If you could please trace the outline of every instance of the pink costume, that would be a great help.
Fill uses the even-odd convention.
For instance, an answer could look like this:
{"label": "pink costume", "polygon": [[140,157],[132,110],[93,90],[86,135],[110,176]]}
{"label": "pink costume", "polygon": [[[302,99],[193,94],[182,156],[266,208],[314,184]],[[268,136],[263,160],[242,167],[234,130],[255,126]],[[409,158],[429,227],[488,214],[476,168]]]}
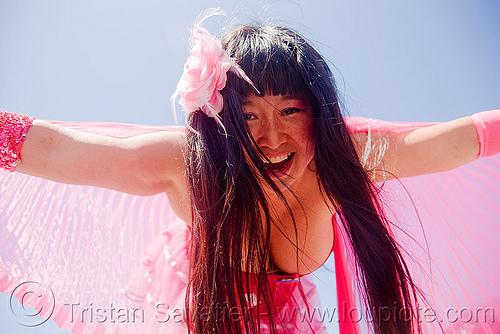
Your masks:
{"label": "pink costume", "polygon": [[[0,171],[0,291],[14,294],[38,310],[43,306],[41,315],[53,319],[60,327],[79,333],[186,333],[183,310],[190,231],[173,213],[165,195],[138,197],[99,188],[65,185],[23,175]],[[484,158],[452,171],[386,182],[382,196],[395,227],[393,231],[406,254],[412,274],[427,300],[420,305],[423,332],[430,333],[445,331],[451,333],[500,333],[500,206],[500,155],[489,158]],[[335,223],[336,239],[334,250],[336,270],[340,333],[359,333],[365,326],[355,308],[359,307],[351,250],[346,246],[344,232]],[[310,276],[304,276],[299,281],[293,276],[269,276],[273,294],[282,316],[289,310],[312,311],[319,307],[318,295]],[[158,127],[97,123],[56,123],[74,129],[123,137],[154,131],[184,131],[178,127]],[[424,123],[392,123],[352,117],[347,123],[353,132],[374,131],[405,131],[428,125]],[[283,318],[286,328],[282,328],[284,333],[326,332],[317,316],[305,322],[297,318]],[[25,294],[34,288],[41,294]]]}

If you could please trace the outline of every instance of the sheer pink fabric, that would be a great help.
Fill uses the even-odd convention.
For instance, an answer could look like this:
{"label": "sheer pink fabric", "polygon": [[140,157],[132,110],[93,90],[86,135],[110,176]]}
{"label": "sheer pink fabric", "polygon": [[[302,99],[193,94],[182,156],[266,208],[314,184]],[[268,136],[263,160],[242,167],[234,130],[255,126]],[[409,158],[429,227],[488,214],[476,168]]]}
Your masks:
{"label": "sheer pink fabric", "polygon": [[[173,213],[165,196],[139,197],[97,188],[65,185],[17,174],[0,173],[0,290],[20,296],[30,287],[19,283],[34,281],[44,298],[24,299],[25,303],[36,307],[45,306],[41,315],[50,316],[61,327],[77,333],[125,333],[129,332],[186,333],[180,309],[183,303],[186,277],[188,229]],[[383,196],[395,226],[394,232],[408,255],[412,271],[428,302],[421,305],[424,331],[430,333],[445,331],[451,333],[498,333],[500,305],[500,223],[500,159],[497,155],[449,172],[387,182]],[[351,251],[342,240],[342,231],[338,230],[335,254],[341,333],[357,333],[366,327],[349,311],[357,302]],[[154,131],[184,131],[178,127],[158,127],[97,123],[60,123],[64,125],[86,131],[124,136]],[[307,305],[301,304],[296,281],[270,277],[279,295],[290,295],[300,309],[319,307],[316,291],[310,277],[301,278],[303,291],[309,297]],[[379,131],[404,131],[429,124],[379,122],[356,118],[349,121],[353,132],[366,131],[370,127]],[[309,323],[316,332],[324,332],[318,317]],[[311,327],[299,328],[302,324],[293,324],[298,329],[310,333]],[[444,321],[433,320],[432,311]]]}
{"label": "sheer pink fabric", "polygon": [[[145,319],[144,323],[139,323],[134,330],[143,333],[187,333],[186,316],[184,305],[184,300],[188,278],[188,248],[191,235],[190,229],[182,222],[173,222],[166,227],[141,259],[141,266],[134,272],[132,280],[128,283],[124,290],[127,297],[139,304],[149,318],[154,316],[154,321]],[[268,278],[273,298],[279,311],[279,318],[273,320],[279,333],[327,333],[321,321],[319,296],[310,276],[299,277],[292,275],[269,275]],[[271,325],[267,316],[268,312],[262,301],[257,309],[257,289],[254,287],[245,293],[250,305],[250,311],[261,316],[260,328],[262,333],[270,332]],[[244,318],[237,308],[220,307],[218,310],[221,321],[242,321]]]}
{"label": "sheer pink fabric", "polygon": [[[174,215],[165,196],[139,197],[99,188],[60,184],[28,176],[0,171],[0,291],[14,294],[27,305],[43,311],[39,315],[52,318],[61,328],[77,333],[187,333],[183,304],[187,279],[187,261],[190,233],[184,222]],[[280,307],[280,314],[286,321],[278,327],[282,333],[326,332],[320,320],[318,294],[310,276],[299,279],[288,276],[270,275],[269,279],[275,301]],[[158,127],[97,123],[59,123],[61,125],[85,131],[124,137],[155,131],[185,131],[180,127]],[[263,334],[270,325],[264,320],[261,324]],[[252,298],[251,290],[247,295]]]}
{"label": "sheer pink fabric", "polygon": [[[407,254],[406,259],[417,284],[421,289],[425,298],[420,298],[419,312],[424,333],[500,333],[500,249],[500,154],[489,158],[482,158],[460,168],[445,172],[389,181],[384,184],[382,194],[386,211],[394,225],[392,230],[402,248]],[[432,124],[422,123],[387,122],[378,120],[358,118],[350,118],[347,122],[352,132],[398,132],[407,131]],[[352,259],[352,255],[348,255],[347,259]]]}

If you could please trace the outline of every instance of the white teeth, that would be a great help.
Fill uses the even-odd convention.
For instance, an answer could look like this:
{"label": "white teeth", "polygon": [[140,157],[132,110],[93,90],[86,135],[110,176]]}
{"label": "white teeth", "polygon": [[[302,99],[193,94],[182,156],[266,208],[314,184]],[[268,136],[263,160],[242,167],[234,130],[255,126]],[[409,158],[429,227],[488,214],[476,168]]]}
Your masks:
{"label": "white teeth", "polygon": [[[289,154],[284,154],[274,157],[268,157],[269,161],[274,164],[277,163],[279,163],[287,159],[293,153],[287,153]],[[268,163],[268,161],[264,158],[262,159],[264,163]]]}

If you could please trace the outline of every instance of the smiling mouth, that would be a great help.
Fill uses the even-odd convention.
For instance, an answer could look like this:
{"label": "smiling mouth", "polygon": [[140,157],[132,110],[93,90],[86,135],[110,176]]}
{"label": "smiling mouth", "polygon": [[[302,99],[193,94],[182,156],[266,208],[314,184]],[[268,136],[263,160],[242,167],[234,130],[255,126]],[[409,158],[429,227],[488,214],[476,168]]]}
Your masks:
{"label": "smiling mouth", "polygon": [[270,164],[267,160],[265,161],[263,160],[265,168],[270,171],[273,172],[280,172],[284,173],[284,171],[288,168],[293,157],[295,153],[290,153],[277,157],[269,158]]}

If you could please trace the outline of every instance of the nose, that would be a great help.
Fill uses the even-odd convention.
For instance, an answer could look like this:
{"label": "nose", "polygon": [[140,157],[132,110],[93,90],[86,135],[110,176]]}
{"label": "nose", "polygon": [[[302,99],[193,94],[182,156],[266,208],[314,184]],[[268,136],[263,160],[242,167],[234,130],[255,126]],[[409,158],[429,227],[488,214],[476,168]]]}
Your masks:
{"label": "nose", "polygon": [[287,139],[286,131],[280,121],[274,118],[271,118],[262,123],[260,134],[257,140],[257,144],[261,147],[266,147],[270,149],[276,149],[282,145]]}

